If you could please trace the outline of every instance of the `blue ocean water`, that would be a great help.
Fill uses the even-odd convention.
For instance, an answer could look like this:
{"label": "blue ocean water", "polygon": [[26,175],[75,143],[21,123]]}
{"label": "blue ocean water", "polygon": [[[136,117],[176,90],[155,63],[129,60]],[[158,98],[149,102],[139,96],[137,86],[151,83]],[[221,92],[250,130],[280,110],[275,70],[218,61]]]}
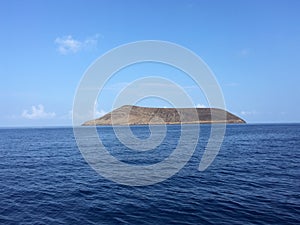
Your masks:
{"label": "blue ocean water", "polygon": [[[201,126],[200,139],[193,156],[183,169],[172,177],[160,183],[142,187],[136,187],[121,185],[105,179],[93,170],[84,160],[76,144],[72,128],[36,128],[0,129],[0,224],[7,224],[231,224],[300,224],[300,124],[250,125],[228,125],[224,141],[218,155],[212,165],[203,172],[198,171],[198,166],[209,136],[210,125]],[[168,127],[167,136],[159,149],[159,155],[152,151],[133,154],[117,140],[111,127],[98,127],[99,135],[112,155],[127,163],[149,164],[161,161],[171,153],[180,135],[180,126],[172,125]],[[137,126],[132,128],[132,132],[143,138],[149,136],[149,127]]]}

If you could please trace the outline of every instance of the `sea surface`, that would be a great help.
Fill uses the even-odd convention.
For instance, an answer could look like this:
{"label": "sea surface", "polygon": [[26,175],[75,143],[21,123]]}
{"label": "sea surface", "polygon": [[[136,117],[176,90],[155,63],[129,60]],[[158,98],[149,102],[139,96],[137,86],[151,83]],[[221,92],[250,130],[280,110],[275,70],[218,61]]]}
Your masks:
{"label": "sea surface", "polygon": [[[175,175],[159,183],[147,186],[137,187],[118,184],[101,176],[86,163],[76,144],[72,128],[0,128],[0,224],[191,224],[279,224],[300,224],[300,124],[249,124],[247,125],[228,125],[224,141],[218,155],[207,170],[199,171],[198,166],[207,143],[210,131],[210,125],[202,125],[196,150],[186,165]],[[123,145],[116,137],[111,127],[101,127],[97,128],[100,137],[113,156],[126,163],[147,165],[163,160],[173,151],[180,136],[180,125],[169,125],[167,129],[167,135],[163,142],[154,152],[134,152]],[[142,138],[149,136],[149,128],[145,126],[136,126],[131,128],[133,133]]]}

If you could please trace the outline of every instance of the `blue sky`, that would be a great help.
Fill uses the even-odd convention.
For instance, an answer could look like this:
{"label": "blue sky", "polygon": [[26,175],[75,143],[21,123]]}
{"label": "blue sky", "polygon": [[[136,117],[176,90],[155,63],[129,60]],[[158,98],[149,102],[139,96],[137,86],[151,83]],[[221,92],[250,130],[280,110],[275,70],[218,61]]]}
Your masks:
{"label": "blue sky", "polygon": [[[161,40],[173,42],[188,48],[200,56],[208,65],[214,73],[223,91],[227,109],[251,123],[278,122],[300,122],[300,25],[300,1],[295,0],[227,1],[192,0],[172,1],[92,1],[37,1],[30,0],[26,1],[2,1],[0,11],[0,25],[1,29],[0,42],[0,74],[1,78],[0,89],[0,126],[23,126],[70,125],[73,100],[76,89],[85,71],[93,61],[111,49],[126,43],[143,40]],[[158,74],[160,70],[169,79],[176,77],[175,81],[185,87],[190,87],[191,82],[177,71],[163,66],[147,64],[122,71],[123,76],[117,74],[109,83],[98,100],[99,115],[111,110],[111,102],[121,88],[133,80],[147,74]],[[188,90],[196,105],[207,105],[201,91],[192,89]],[[141,105],[164,106],[164,102],[146,100]]]}

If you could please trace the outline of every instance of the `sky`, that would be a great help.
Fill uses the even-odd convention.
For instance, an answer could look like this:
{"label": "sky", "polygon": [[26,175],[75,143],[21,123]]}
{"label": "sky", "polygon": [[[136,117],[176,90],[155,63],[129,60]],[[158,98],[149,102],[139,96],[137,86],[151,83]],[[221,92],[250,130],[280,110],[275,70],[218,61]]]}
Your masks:
{"label": "sky", "polygon": [[[213,72],[223,92],[227,110],[243,118],[249,123],[285,123],[300,122],[300,13],[300,0],[255,0],[251,1],[229,0],[225,1],[209,0],[189,0],[173,1],[169,0],[137,1],[129,0],[125,1],[117,0],[38,1],[30,0],[25,1],[3,0],[0,9],[0,26],[1,30],[0,41],[0,74],[1,78],[0,89],[0,127],[27,126],[67,126],[72,124],[72,110],[74,96],[81,79],[89,66],[98,58],[112,49],[127,43],[145,40],[160,40],[174,43],[189,49],[199,56]],[[151,75],[160,75],[175,82],[184,88],[193,100],[195,106],[202,107],[209,106],[205,96],[185,74],[169,66],[152,63],[146,63],[128,67],[114,75],[102,90],[96,105],[95,116],[101,116],[111,110],[113,101],[121,90],[136,79]],[[169,106],[167,102],[157,99],[146,99],[138,105],[161,107]]]}

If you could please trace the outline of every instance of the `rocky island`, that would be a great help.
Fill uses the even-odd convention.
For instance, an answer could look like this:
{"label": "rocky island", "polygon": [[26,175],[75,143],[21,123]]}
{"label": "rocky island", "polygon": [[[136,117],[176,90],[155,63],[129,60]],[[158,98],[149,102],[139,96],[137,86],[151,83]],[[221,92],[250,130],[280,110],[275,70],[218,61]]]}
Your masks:
{"label": "rocky island", "polygon": [[99,118],[85,122],[81,125],[85,126],[118,125],[135,125],[158,124],[197,124],[226,123],[231,123],[229,124],[238,123],[246,123],[244,120],[238,117],[233,114],[221,109],[213,108],[155,108],[125,105]]}

